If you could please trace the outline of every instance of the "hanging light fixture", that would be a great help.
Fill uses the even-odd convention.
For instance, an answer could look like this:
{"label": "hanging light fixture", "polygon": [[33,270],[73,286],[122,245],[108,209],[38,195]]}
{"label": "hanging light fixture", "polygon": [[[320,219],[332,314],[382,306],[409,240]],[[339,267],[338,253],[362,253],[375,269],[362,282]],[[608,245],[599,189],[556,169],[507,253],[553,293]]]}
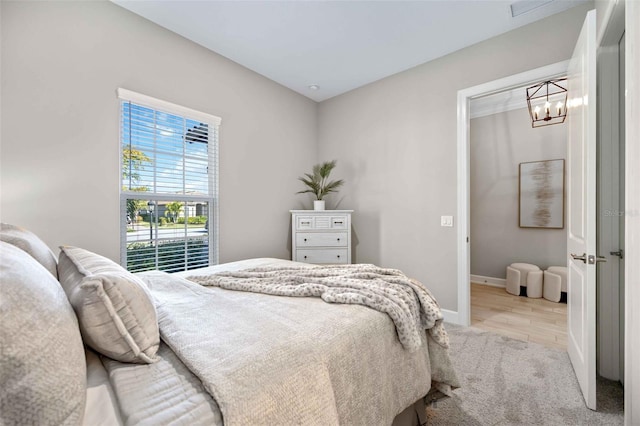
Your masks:
{"label": "hanging light fixture", "polygon": [[562,123],[565,121],[567,113],[567,99],[566,78],[552,80],[546,81],[527,88],[527,102],[533,128]]}

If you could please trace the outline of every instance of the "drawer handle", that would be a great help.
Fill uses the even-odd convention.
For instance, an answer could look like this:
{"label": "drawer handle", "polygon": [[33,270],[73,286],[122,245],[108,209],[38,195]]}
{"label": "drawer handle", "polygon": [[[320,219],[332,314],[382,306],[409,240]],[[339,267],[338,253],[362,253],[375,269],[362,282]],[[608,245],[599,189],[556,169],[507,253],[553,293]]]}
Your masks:
{"label": "drawer handle", "polygon": [[337,255],[337,258],[340,258],[340,255]]}
{"label": "drawer handle", "polygon": [[311,222],[306,221],[302,221],[301,224],[304,225],[310,225]]}
{"label": "drawer handle", "polygon": [[304,259],[307,259],[307,256],[305,254]]}
{"label": "drawer handle", "polygon": [[343,221],[334,221],[334,224],[343,224]]}
{"label": "drawer handle", "polygon": [[304,238],[304,242],[307,242],[307,238]]}
{"label": "drawer handle", "polygon": [[340,240],[340,238],[337,238],[338,243]]}

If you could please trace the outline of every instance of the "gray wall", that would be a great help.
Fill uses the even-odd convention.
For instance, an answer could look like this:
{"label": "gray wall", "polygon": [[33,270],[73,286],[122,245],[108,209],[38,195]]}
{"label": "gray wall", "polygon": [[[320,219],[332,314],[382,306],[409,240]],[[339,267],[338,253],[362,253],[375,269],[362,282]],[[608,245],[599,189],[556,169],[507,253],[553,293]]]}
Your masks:
{"label": "gray wall", "polygon": [[522,228],[518,227],[519,163],[566,158],[566,147],[567,127],[563,124],[532,129],[527,108],[471,119],[470,130],[471,172],[470,177],[471,249],[471,274],[500,278],[506,278],[506,266],[514,262],[532,263],[544,268],[555,265],[566,265],[566,229],[540,229]]}
{"label": "gray wall", "polygon": [[594,5],[586,4],[384,79],[321,103],[318,111],[319,159],[337,158],[347,183],[339,195],[344,199],[339,207],[355,209],[353,220],[356,261],[396,267],[427,284],[432,290],[443,308],[457,311],[457,229],[440,227],[440,215],[456,215],[457,203],[456,163],[457,159],[456,138],[457,92],[462,89],[570,58],[586,13]]}
{"label": "gray wall", "polygon": [[256,256],[289,257],[289,209],[297,207],[302,197],[293,194],[300,189],[296,178],[314,164],[316,159],[316,103],[109,2],[8,2],[2,1],[2,59],[1,185],[0,220],[28,227],[42,237],[55,251],[60,244],[78,245],[119,261],[119,106],[115,89],[121,87],[222,117],[220,148],[220,258],[221,262]]}

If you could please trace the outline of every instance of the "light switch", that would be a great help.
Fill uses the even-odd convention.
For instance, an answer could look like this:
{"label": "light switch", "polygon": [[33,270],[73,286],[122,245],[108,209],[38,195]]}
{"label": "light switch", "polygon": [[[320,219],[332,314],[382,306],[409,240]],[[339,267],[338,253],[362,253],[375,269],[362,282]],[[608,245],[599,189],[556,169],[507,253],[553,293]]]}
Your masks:
{"label": "light switch", "polygon": [[444,227],[453,227],[453,216],[441,216],[441,226]]}

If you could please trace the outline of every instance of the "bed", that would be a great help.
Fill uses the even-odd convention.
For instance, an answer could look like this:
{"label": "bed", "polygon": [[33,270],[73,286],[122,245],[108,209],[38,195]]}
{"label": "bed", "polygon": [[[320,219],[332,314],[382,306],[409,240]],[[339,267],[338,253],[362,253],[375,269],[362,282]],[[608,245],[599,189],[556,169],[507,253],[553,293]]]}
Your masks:
{"label": "bed", "polygon": [[[427,332],[420,333],[420,342],[409,350],[389,314],[356,304],[328,303],[317,297],[286,297],[206,286],[193,281],[206,277],[295,268],[304,269],[311,266],[278,259],[252,259],[169,275],[155,271],[132,275],[106,258],[75,247],[62,247],[59,265],[43,243],[28,231],[2,224],[0,265],[3,283],[0,314],[5,328],[2,341],[10,342],[12,351],[3,351],[0,361],[0,419],[6,424],[33,419],[55,424],[208,425],[374,425],[425,424],[425,396],[446,393],[458,385],[444,341]],[[94,308],[111,303],[111,308],[96,314]],[[59,365],[50,366],[56,356],[62,361]],[[38,306],[40,297],[45,306]]]}

